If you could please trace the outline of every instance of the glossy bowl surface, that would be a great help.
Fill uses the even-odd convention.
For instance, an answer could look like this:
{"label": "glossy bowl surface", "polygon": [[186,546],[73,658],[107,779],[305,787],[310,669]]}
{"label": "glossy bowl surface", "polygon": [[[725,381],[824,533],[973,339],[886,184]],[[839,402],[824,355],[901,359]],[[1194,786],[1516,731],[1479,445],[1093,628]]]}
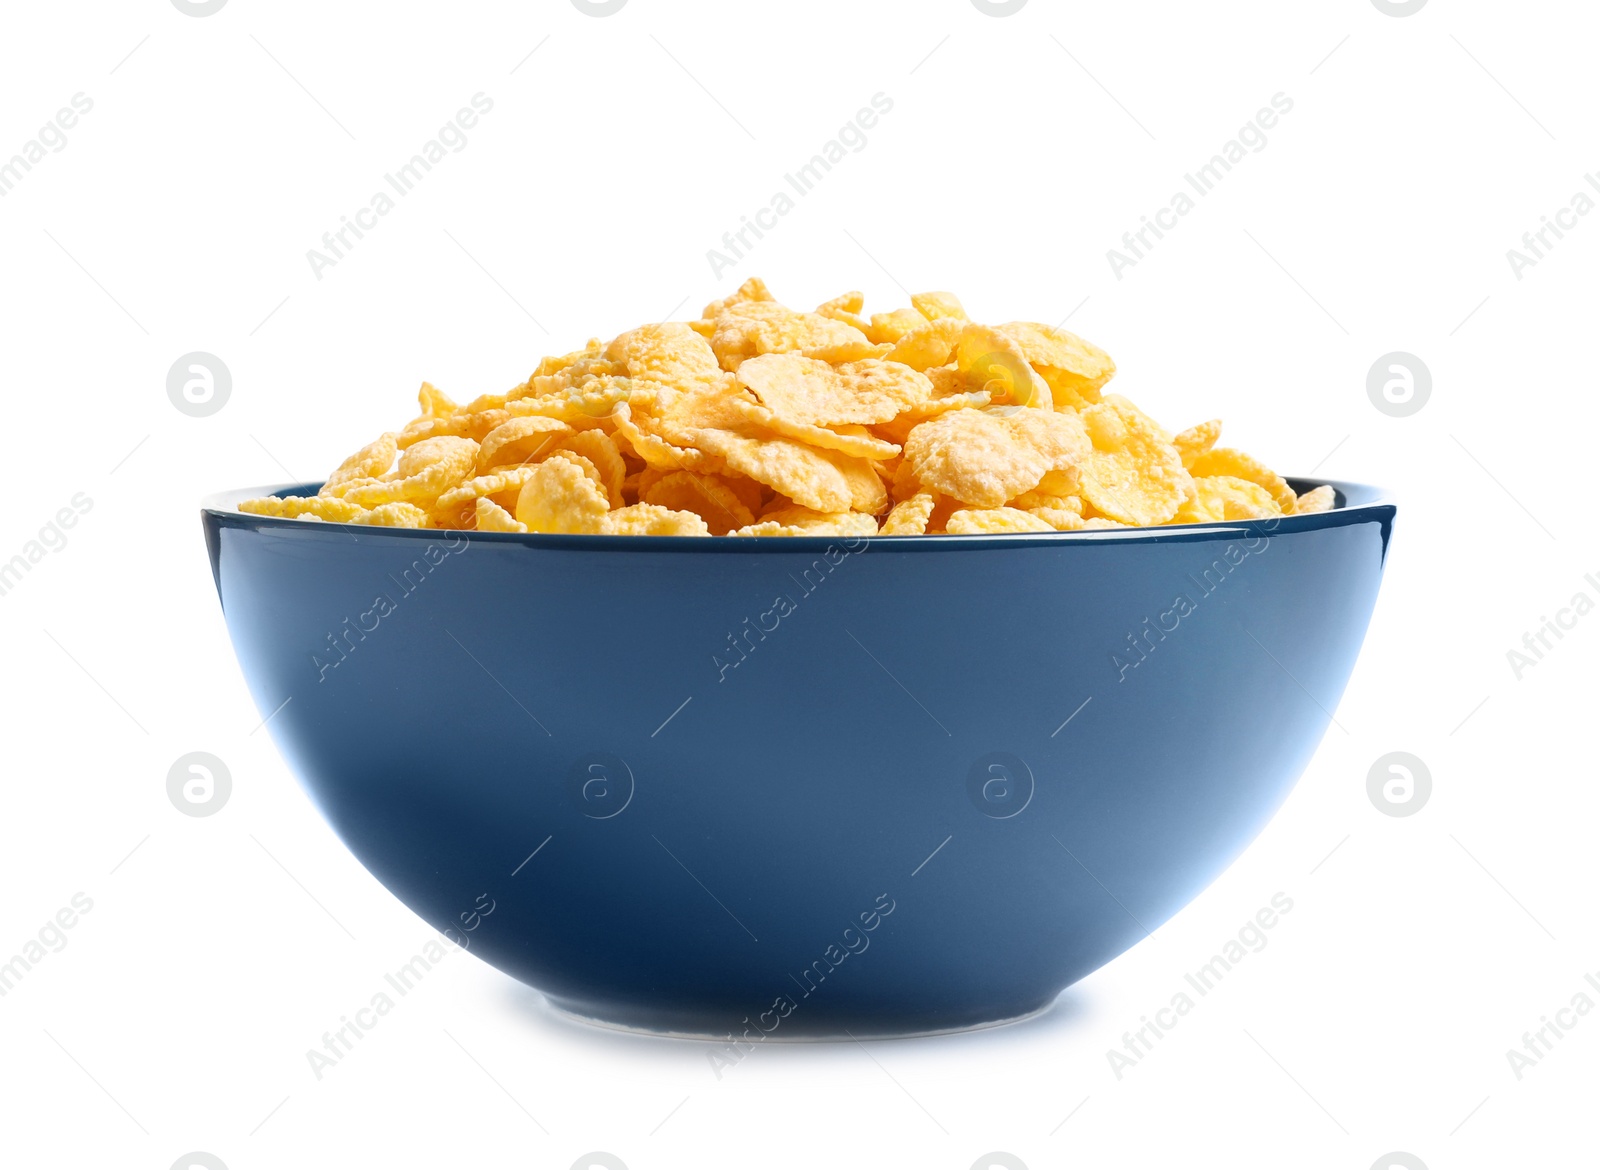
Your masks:
{"label": "glossy bowl surface", "polygon": [[1143,530],[936,538],[629,538],[393,530],[254,517],[232,506],[261,492],[312,493],[317,485],[223,493],[201,511],[217,588],[242,670],[271,733],[324,816],[365,867],[425,921],[573,1014],[619,1027],[737,1039],[904,1035],[981,1026],[1029,1015],[1175,914],[1240,853],[1282,802],[1321,739],[1355,662],[1378,590],[1396,508],[1380,490],[1338,483],[1342,507],[1320,515]]}

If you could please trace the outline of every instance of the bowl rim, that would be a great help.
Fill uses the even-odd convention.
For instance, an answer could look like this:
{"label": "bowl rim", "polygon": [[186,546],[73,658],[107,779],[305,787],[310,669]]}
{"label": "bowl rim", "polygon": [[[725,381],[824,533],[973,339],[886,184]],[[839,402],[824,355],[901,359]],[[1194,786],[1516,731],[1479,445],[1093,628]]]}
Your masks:
{"label": "bowl rim", "polygon": [[236,507],[242,500],[267,495],[314,495],[323,481],[277,484],[208,493],[201,501],[202,521],[209,525],[256,531],[292,531],[311,534],[339,531],[355,536],[409,540],[515,544],[538,548],[598,551],[812,552],[840,545],[884,544],[898,551],[967,550],[997,547],[1038,547],[1105,542],[1166,543],[1233,538],[1259,539],[1277,534],[1318,530],[1376,521],[1391,522],[1398,506],[1391,490],[1363,483],[1320,478],[1284,477],[1298,493],[1326,483],[1337,491],[1340,505],[1327,511],[1266,519],[1123,528],[1041,532],[944,535],[835,535],[747,537],[725,536],[661,536],[484,532],[464,529],[410,529],[275,517],[242,512]]}

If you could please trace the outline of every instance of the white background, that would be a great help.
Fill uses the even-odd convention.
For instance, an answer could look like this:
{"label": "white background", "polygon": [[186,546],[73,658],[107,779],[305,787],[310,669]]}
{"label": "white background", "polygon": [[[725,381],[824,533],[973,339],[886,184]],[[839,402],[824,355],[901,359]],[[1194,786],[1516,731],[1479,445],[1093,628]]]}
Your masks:
{"label": "white background", "polygon": [[[1596,155],[1592,5],[1446,2],[1395,19],[1369,3],[1032,3],[1001,19],[960,0],[736,6],[639,0],[600,20],[561,0],[448,4],[236,0],[200,19],[160,0],[7,6],[0,38],[0,159],[17,150],[80,91],[94,109],[0,201],[0,321],[7,424],[0,560],[8,559],[80,491],[93,509],[0,603],[7,764],[0,836],[0,958],[11,955],[80,890],[94,907],[0,1003],[0,1164],[160,1168],[204,1150],[234,1170],[286,1166],[568,1166],[587,1150],[650,1167],[968,1166],[991,1150],[1028,1165],[1351,1168],[1406,1150],[1430,1168],[1593,1164],[1599,1012],[1517,1080],[1505,1055],[1600,972],[1592,735],[1600,616],[1590,615],[1518,680],[1505,654],[1582,589],[1596,600],[1594,282],[1600,215],[1589,216],[1517,280],[1505,252],[1579,191]],[[854,287],[881,311],[923,288],[954,288],[977,318],[1063,320],[1117,357],[1119,388],[1173,428],[1221,414],[1229,440],[1284,470],[1390,485],[1403,506],[1388,576],[1362,659],[1321,751],[1270,828],[1214,886],[1150,939],[1069,990],[1044,1019],[994,1033],[870,1045],[766,1046],[717,1080],[700,1045],[617,1036],[556,1021],[533,994],[471,957],[453,956],[320,1082],[304,1057],[430,936],[332,837],[276,753],[235,667],[206,563],[195,505],[211,489],[319,477],[361,441],[408,418],[422,377],[463,399],[520,382],[541,355],[698,307],[754,273],[802,309]],[[1295,908],[1225,982],[1120,1081],[1105,1054],[1279,890]],[[305,255],[480,90],[495,102],[468,140],[319,281]],[[706,253],[879,91],[894,111],[732,271],[714,278]],[[1105,254],[1279,91],[1295,108],[1145,259],[1115,278]],[[166,398],[168,367],[194,349],[218,354],[233,372],[232,398],[210,418],[186,418]],[[235,791],[218,816],[180,816],[164,791],[168,766],[194,749],[226,760]],[[1435,787],[1416,816],[1382,816],[1365,794],[1368,767],[1394,749],[1425,760]],[[1434,394],[1415,416],[1393,419],[1367,400],[1368,367],[1394,349],[1426,361]]]}

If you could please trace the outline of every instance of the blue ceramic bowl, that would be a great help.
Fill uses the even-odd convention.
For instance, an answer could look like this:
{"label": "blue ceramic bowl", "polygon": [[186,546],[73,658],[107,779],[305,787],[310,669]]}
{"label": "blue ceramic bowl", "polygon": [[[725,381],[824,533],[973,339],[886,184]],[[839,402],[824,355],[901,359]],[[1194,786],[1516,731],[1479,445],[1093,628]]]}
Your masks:
{"label": "blue ceramic bowl", "polygon": [[325,817],[364,866],[428,923],[574,1015],[619,1027],[736,1039],[903,1035],[976,1027],[1026,1016],[1145,936],[1209,884],[1266,824],[1317,747],[1354,664],[1377,594],[1396,508],[1378,489],[1336,483],[1342,507],[1320,515],[1155,529],[943,538],[617,538],[353,528],[240,514],[232,506],[262,488],[209,499],[202,516],[217,587],[243,673],[274,737]]}

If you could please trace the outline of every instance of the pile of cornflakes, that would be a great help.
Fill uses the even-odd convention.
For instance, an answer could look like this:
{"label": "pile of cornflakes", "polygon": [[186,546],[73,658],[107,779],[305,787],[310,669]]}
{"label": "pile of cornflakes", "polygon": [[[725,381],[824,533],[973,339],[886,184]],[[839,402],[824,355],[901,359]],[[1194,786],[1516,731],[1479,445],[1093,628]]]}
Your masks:
{"label": "pile of cornflakes", "polygon": [[1221,422],[1208,421],[1172,436],[1122,396],[1101,393],[1116,367],[1105,351],[1062,329],[1035,323],[977,324],[949,292],[915,294],[910,307],[865,316],[862,293],[850,292],[805,313],[780,305],[757,278],[692,321],[647,325],[540,364],[528,381],[503,394],[487,394],[461,406],[427,383],[420,392],[421,413],[400,431],[386,433],[345,460],[313,497],[266,497],[242,502],[244,512],[356,524],[491,531],[627,535],[850,536],[1043,532],[1264,518],[1325,510],[1336,504],[1331,486],[1297,495],[1285,480],[1245,453],[1216,445]]}

